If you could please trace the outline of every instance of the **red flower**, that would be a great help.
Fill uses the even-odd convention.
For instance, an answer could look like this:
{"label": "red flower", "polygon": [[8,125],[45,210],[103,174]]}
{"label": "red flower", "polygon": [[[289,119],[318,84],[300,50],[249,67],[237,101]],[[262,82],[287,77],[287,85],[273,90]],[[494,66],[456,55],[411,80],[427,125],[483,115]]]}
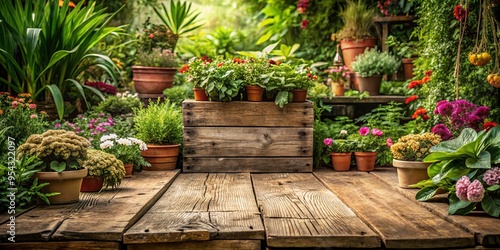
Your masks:
{"label": "red flower", "polygon": [[428,76],[423,76],[425,77],[421,80],[420,85],[421,85],[428,82],[431,78]]}
{"label": "red flower", "polygon": [[189,65],[188,64],[184,64],[179,70],[180,73],[184,73],[188,71],[189,71]]}
{"label": "red flower", "polygon": [[432,77],[432,71],[430,70],[426,70],[424,73],[425,75],[430,77],[431,75]]}
{"label": "red flower", "polygon": [[412,119],[417,119],[420,115],[424,120],[425,121],[429,119],[429,115],[428,117],[427,112],[425,108],[420,107],[420,108],[417,109],[412,116]]}
{"label": "red flower", "polygon": [[466,19],[468,15],[469,11],[468,9],[467,9],[463,6],[459,4],[460,5],[455,6],[454,11],[453,10],[454,15],[457,20],[462,21]]}
{"label": "red flower", "polygon": [[405,103],[407,104],[419,98],[418,97],[417,95],[413,95],[411,96],[407,98],[406,97]]}
{"label": "red flower", "polygon": [[273,60],[271,59],[267,62],[272,65],[276,65],[276,62]]}
{"label": "red flower", "polygon": [[151,33],[147,36],[151,39],[155,38],[154,37],[154,34],[152,33]]}
{"label": "red flower", "polygon": [[424,121],[426,121],[431,118],[427,115],[422,115],[424,116],[421,116]]}
{"label": "red flower", "polygon": [[233,58],[233,62],[239,64],[243,64],[247,62],[246,60],[238,58]]}
{"label": "red flower", "polygon": [[421,80],[414,80],[413,82],[412,80],[408,86],[408,89],[410,89],[414,88],[419,85],[421,85]]}
{"label": "red flower", "polygon": [[303,19],[301,23],[301,27],[302,29],[306,29],[306,28],[308,25],[309,21],[305,19]]}
{"label": "red flower", "polygon": [[217,64],[217,67],[220,67],[224,65],[224,64],[225,63],[221,62]]}
{"label": "red flower", "polygon": [[498,125],[497,123],[490,121],[486,122],[485,122],[483,126],[486,131],[487,131],[494,127]]}
{"label": "red flower", "polygon": [[203,56],[199,59],[203,61],[206,63],[211,63],[212,61],[212,59],[211,59],[206,55]]}

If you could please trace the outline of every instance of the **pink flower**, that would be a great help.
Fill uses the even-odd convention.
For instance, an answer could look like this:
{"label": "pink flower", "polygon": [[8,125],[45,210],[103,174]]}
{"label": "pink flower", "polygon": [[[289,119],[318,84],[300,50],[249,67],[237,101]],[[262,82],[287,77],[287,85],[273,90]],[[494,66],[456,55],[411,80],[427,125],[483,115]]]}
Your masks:
{"label": "pink flower", "polygon": [[147,36],[151,39],[155,38],[154,37],[154,34],[152,33],[151,33]]}
{"label": "pink flower", "polygon": [[393,144],[393,142],[391,138],[387,138],[386,142],[388,147],[391,147]]}
{"label": "pink flower", "polygon": [[467,199],[471,202],[481,202],[484,197],[484,195],[485,191],[483,186],[479,180],[475,180],[468,186],[467,191]]}
{"label": "pink flower", "polygon": [[494,185],[500,184],[500,167],[495,167],[488,170],[484,173],[483,180],[486,184],[491,186]]}
{"label": "pink flower", "polygon": [[303,21],[302,19],[301,26],[302,29],[306,29],[307,25],[308,27],[309,21],[305,19]]}
{"label": "pink flower", "polygon": [[384,134],[383,131],[380,130],[376,128],[373,128],[371,132],[373,135],[379,137],[383,135]]}
{"label": "pink flower", "polygon": [[57,125],[56,123],[54,127],[57,128],[61,127],[61,124],[57,123]]}
{"label": "pink flower", "polygon": [[323,139],[325,140],[323,141],[326,146],[328,146],[332,145],[333,141],[333,139],[331,138],[325,138],[327,139]]}
{"label": "pink flower", "polygon": [[370,128],[366,127],[361,127],[358,132],[359,132],[360,135],[365,136],[369,134],[370,130]]}
{"label": "pink flower", "polygon": [[30,119],[34,119],[38,117],[36,114],[32,114],[31,116],[30,114]]}
{"label": "pink flower", "polygon": [[12,104],[12,108],[14,108],[14,109],[18,107],[18,102],[17,101],[14,101],[10,104]]}
{"label": "pink flower", "polygon": [[460,200],[464,201],[468,201],[467,194],[468,187],[471,183],[469,178],[466,176],[462,176],[457,182],[455,186],[456,188],[456,195]]}
{"label": "pink flower", "polygon": [[35,109],[36,108],[36,104],[30,104],[27,106],[31,109]]}

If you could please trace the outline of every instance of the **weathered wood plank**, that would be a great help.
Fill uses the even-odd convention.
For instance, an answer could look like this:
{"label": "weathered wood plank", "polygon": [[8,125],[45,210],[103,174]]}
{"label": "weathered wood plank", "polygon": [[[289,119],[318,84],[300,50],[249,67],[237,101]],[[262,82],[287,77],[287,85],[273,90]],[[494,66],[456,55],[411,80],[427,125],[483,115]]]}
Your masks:
{"label": "weathered wood plank", "polygon": [[[42,205],[16,218],[16,242],[27,241],[67,240],[71,239],[78,240],[90,240],[121,241],[123,233],[144,214],[147,209],[162,195],[179,172],[179,170],[167,172],[163,171],[145,172],[135,175],[131,178],[124,179],[119,189],[113,190],[105,190],[98,193],[81,193],[80,202],[74,204],[46,206]],[[6,243],[7,234],[1,231],[0,240]]]}
{"label": "weathered wood plank", "polygon": [[250,127],[254,126],[261,127],[312,127],[314,120],[314,114],[312,102],[294,103],[290,103],[281,109],[272,102],[202,102],[191,100],[185,100],[183,103],[183,125],[191,127],[194,126],[217,126],[222,127],[226,126],[239,127]]}
{"label": "weathered wood plank", "polygon": [[236,240],[255,239],[264,239],[264,231],[259,212],[254,196],[249,173],[229,174],[215,174],[198,173],[194,174],[181,174],[167,191],[141,219],[124,234],[124,244],[175,242],[196,240],[201,241],[205,240],[232,239]]}
{"label": "weathered wood plank", "polygon": [[184,160],[183,172],[313,172],[313,166],[312,157],[250,157],[246,158],[236,157],[219,157],[215,158],[201,157],[185,157]]}
{"label": "weathered wood plank", "polygon": [[406,189],[398,188],[397,184],[398,182],[396,169],[392,168],[381,168],[380,171],[374,171],[372,174],[388,184],[409,199],[417,204],[430,210],[442,218],[469,232],[473,233],[476,239],[477,244],[490,247],[500,247],[500,219],[489,216],[482,211],[475,211],[467,216],[453,215],[449,215],[448,210],[449,204],[446,197],[446,194],[439,195],[428,202],[420,202],[415,200],[415,195],[418,191],[418,189]]}
{"label": "weathered wood plank", "polygon": [[361,172],[347,172],[319,171],[314,173],[318,178],[336,194],[364,221],[379,234],[387,248],[434,248],[467,247],[474,246],[474,240],[473,235],[436,216],[426,209],[416,205],[369,173]]}
{"label": "weathered wood plank", "polygon": [[261,250],[261,240],[213,240],[211,241],[180,242],[162,243],[146,244],[128,245],[126,250],[163,250],[167,249],[184,250],[198,250],[202,249],[207,250],[231,250],[235,249],[244,250]]}
{"label": "weathered wood plank", "polygon": [[36,250],[60,250],[64,249],[79,250],[118,250],[122,249],[120,242],[114,242],[92,241],[73,241],[69,242],[25,242],[10,244],[4,244],[0,243],[0,249],[5,250],[27,250],[31,249]]}
{"label": "weathered wood plank", "polygon": [[343,203],[311,174],[253,174],[252,178],[257,200],[263,216],[267,243],[268,247],[354,247],[375,248],[381,246],[379,237],[366,225]]}
{"label": "weathered wood plank", "polygon": [[266,156],[271,157],[275,156],[282,157],[312,156],[313,150],[313,128],[274,128],[263,127],[259,128],[253,127],[184,127],[184,157],[216,157],[220,156],[227,157],[259,157]]}

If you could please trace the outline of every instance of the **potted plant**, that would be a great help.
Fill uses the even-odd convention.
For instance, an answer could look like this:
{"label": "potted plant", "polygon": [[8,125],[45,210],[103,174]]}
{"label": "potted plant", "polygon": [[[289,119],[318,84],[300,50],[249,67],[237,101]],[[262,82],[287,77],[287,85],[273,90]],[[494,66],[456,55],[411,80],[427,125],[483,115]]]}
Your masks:
{"label": "potted plant", "polygon": [[99,146],[101,150],[108,153],[113,155],[119,160],[123,162],[125,169],[126,173],[125,177],[132,177],[133,167],[135,166],[140,169],[143,166],[150,167],[151,165],[141,156],[141,152],[147,149],[147,145],[143,141],[136,138],[131,137],[125,138],[121,138],[115,134],[109,134],[101,137]]}
{"label": "potted plant", "polygon": [[194,57],[189,60],[188,64],[184,65],[179,71],[181,73],[187,75],[187,81],[193,84],[194,99],[197,101],[208,101],[208,96],[204,88],[201,87],[202,83],[206,77],[209,66],[212,62],[212,60],[206,56],[202,56],[204,57],[198,58]]}
{"label": "potted plant", "polygon": [[390,54],[386,51],[380,52],[375,48],[368,49],[362,54],[357,56],[355,60],[352,64],[356,79],[359,86],[359,90],[362,94],[365,91],[369,92],[370,95],[378,95],[379,93],[382,78],[384,74],[391,74],[397,71],[400,66],[400,61],[397,60],[396,57]]}
{"label": "potted plant", "polygon": [[500,127],[496,126],[486,130],[482,130],[478,132],[471,128],[464,128],[457,138],[447,141],[443,141],[430,149],[432,153],[425,157],[423,161],[432,163],[428,170],[429,179],[420,182],[413,187],[421,188],[416,195],[416,199],[420,201],[427,201],[437,194],[439,189],[444,190],[449,193],[448,200],[450,205],[448,210],[449,214],[465,215],[473,211],[480,204],[484,212],[494,217],[500,217],[500,136]]}
{"label": "potted plant", "polygon": [[88,169],[81,166],[78,160],[85,160],[87,156],[87,150],[90,145],[89,141],[83,137],[76,135],[74,132],[62,130],[49,130],[41,134],[33,134],[28,137],[27,141],[18,148],[18,157],[20,158],[24,155],[31,156],[35,156],[45,163],[41,165],[42,171],[35,173],[40,183],[49,183],[49,185],[43,187],[41,191],[44,193],[59,193],[59,195],[49,197],[50,204],[62,204],[79,202],[79,193],[82,180],[88,173]]}
{"label": "potted plant", "polygon": [[397,57],[401,58],[402,62],[405,79],[406,80],[413,78],[413,62],[418,56],[418,41],[411,40],[404,42],[399,40],[394,36],[388,36],[386,43],[388,47],[392,47],[393,52]]}
{"label": "potted plant", "polygon": [[348,139],[353,140],[355,145],[354,153],[358,172],[359,171],[370,171],[374,170],[375,165],[377,156],[377,153],[384,144],[382,137],[384,135],[383,131],[376,128],[362,127],[358,130],[358,134],[351,135]]}
{"label": "potted plant", "polygon": [[[337,139],[327,138],[322,141],[327,147],[327,151],[329,152],[334,170],[337,171],[349,171],[351,163],[351,159],[352,153],[355,148],[355,145],[353,141],[344,139]],[[342,129],[341,134],[347,134],[347,131],[343,130]]]}
{"label": "potted plant", "polygon": [[232,60],[244,66],[245,70],[244,79],[244,84],[246,89],[247,101],[262,101],[266,86],[262,80],[261,76],[269,72],[271,66],[268,61],[261,59],[244,60],[236,58]]}
{"label": "potted plant", "polygon": [[336,33],[332,35],[332,39],[339,41],[341,47],[344,63],[352,72],[353,70],[351,64],[354,60],[356,56],[364,52],[366,48],[370,48],[375,46],[375,39],[370,32],[374,24],[373,18],[376,16],[376,9],[368,7],[362,0],[353,1],[355,0],[348,0],[346,6],[339,14],[344,24],[344,26]]}
{"label": "potted plant", "polygon": [[232,60],[216,59],[206,65],[205,76],[199,86],[205,90],[210,100],[219,101],[231,101],[237,99],[242,100],[242,94],[241,90],[244,85],[245,68],[238,63],[234,63]]}
{"label": "potted plant", "polygon": [[114,189],[118,187],[125,175],[125,170],[123,162],[118,159],[112,154],[107,153],[103,151],[94,149],[88,149],[88,159],[81,161],[81,165],[88,169],[88,176],[85,177],[82,184],[81,189],[82,192],[93,192],[100,191],[103,187],[106,188],[110,187]]}
{"label": "potted plant", "polygon": [[331,88],[332,93],[336,96],[343,96],[345,91],[344,87],[346,82],[349,82],[350,74],[350,72],[347,66],[343,65],[342,66],[330,68],[328,72],[328,78],[327,82],[328,82]]}
{"label": "potted plant", "polygon": [[152,166],[148,168],[143,168],[143,170],[170,170],[175,169],[179,152],[180,144],[182,141],[182,114],[176,106],[167,102],[160,103],[159,99],[155,102],[151,102],[146,108],[142,107],[138,109],[134,109],[134,126],[137,132],[136,137],[146,143],[148,149],[140,153]]}
{"label": "potted plant", "polygon": [[398,179],[400,188],[409,188],[409,185],[415,184],[423,180],[428,179],[427,170],[431,163],[421,161],[430,153],[430,148],[441,142],[441,138],[439,135],[428,132],[421,134],[411,134],[403,136],[389,148],[393,156],[393,166],[397,168]]}

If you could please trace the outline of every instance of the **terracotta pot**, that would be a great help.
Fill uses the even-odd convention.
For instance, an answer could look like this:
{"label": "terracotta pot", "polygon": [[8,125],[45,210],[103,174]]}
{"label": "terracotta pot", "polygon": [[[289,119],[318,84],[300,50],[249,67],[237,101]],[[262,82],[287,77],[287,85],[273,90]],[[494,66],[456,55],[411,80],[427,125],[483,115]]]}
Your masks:
{"label": "terracotta pot", "polygon": [[75,203],[79,201],[80,188],[82,184],[82,179],[88,174],[88,169],[85,168],[80,170],[64,171],[60,173],[54,172],[36,172],[35,177],[39,179],[39,183],[49,183],[49,185],[45,186],[41,189],[41,192],[46,193],[58,192],[61,194],[49,197],[50,204],[62,204]]}
{"label": "terracotta pot", "polygon": [[339,82],[331,82],[330,84],[331,90],[335,97],[336,96],[344,96],[345,91],[344,86],[344,84]]}
{"label": "terracotta pot", "polygon": [[295,90],[291,90],[291,92],[293,95],[293,101],[291,102],[304,102],[306,100],[307,96],[307,90],[297,89]]}
{"label": "terracotta pot", "polygon": [[143,167],[143,170],[150,171],[161,171],[172,170],[176,168],[177,160],[179,153],[180,144],[170,145],[151,145],[147,144],[147,150],[141,152],[141,154],[145,159],[148,162],[153,166],[149,167]]}
{"label": "terracotta pot", "polygon": [[349,171],[350,167],[351,161],[352,152],[346,153],[335,153],[331,152],[330,154],[332,162],[333,167],[335,171]]}
{"label": "terracotta pot", "polygon": [[405,80],[411,79],[414,77],[413,70],[414,65],[413,62],[416,59],[414,58],[406,58],[402,59],[403,68],[404,72]]}
{"label": "terracotta pot", "polygon": [[133,74],[134,88],[138,94],[156,94],[161,95],[165,89],[173,86],[174,76],[177,70],[174,68],[158,67],[136,66],[132,66]]}
{"label": "terracotta pot", "polygon": [[354,60],[355,62],[355,57],[360,54],[364,53],[365,49],[374,47],[376,41],[374,37],[366,37],[368,38],[354,40],[356,39],[344,39],[340,41],[340,46],[342,51],[342,55],[344,63],[347,66],[352,73],[353,71],[351,64]]}
{"label": "terracotta pot", "polygon": [[101,190],[103,186],[103,178],[99,177],[91,176],[85,176],[82,181],[81,187],[80,190],[82,192],[97,192]]}
{"label": "terracotta pot", "polygon": [[426,163],[419,161],[404,161],[393,159],[393,166],[397,168],[398,180],[400,188],[410,188],[409,185],[418,183],[420,181],[429,179],[428,175],[427,170],[431,163]]}
{"label": "terracotta pot", "polygon": [[247,87],[246,85],[247,100],[250,101],[254,102],[258,102],[262,101],[264,92],[264,88],[254,85],[248,85]]}
{"label": "terracotta pot", "polygon": [[367,77],[362,77],[358,74],[356,72],[356,77],[360,93],[363,93],[364,91],[368,91],[370,95],[370,96],[374,96],[379,95],[382,79],[383,75],[378,75]]}
{"label": "terracotta pot", "polygon": [[355,152],[354,151],[357,168],[358,171],[373,171],[375,167],[376,158],[377,156],[377,152]]}
{"label": "terracotta pot", "polygon": [[193,88],[194,95],[194,99],[197,101],[208,101],[208,96],[205,90],[201,88]]}
{"label": "terracotta pot", "polygon": [[125,172],[126,172],[125,177],[125,178],[129,178],[132,177],[133,169],[134,164],[133,163],[131,164],[124,164]]}

